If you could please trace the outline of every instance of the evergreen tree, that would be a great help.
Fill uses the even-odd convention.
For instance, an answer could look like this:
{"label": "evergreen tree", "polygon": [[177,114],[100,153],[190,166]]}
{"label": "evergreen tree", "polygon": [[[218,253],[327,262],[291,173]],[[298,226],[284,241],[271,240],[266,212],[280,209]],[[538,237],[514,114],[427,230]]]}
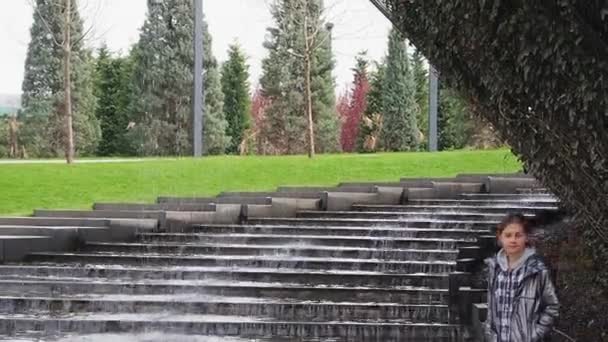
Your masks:
{"label": "evergreen tree", "polygon": [[263,74],[260,82],[264,96],[270,101],[262,134],[271,146],[269,153],[302,153],[306,151],[307,141],[307,119],[305,89],[305,23],[309,32],[316,32],[312,49],[311,68],[311,80],[312,106],[315,135],[315,143],[317,152],[333,152],[339,150],[339,120],[335,107],[335,83],[332,73],[335,64],[331,44],[331,32],[322,18],[324,7],[323,0],[278,0],[270,7],[275,23],[274,27],[268,29],[270,34],[264,45],[269,51],[268,57],[262,61]]}
{"label": "evergreen tree", "polygon": [[[29,134],[24,135],[28,140],[24,141],[25,147],[32,155],[41,157],[62,155],[65,147],[65,119],[63,115],[64,97],[62,60],[63,54],[62,48],[64,20],[63,12],[64,2],[60,0],[36,0],[33,17],[33,23],[30,30],[31,40],[28,46],[22,90],[22,122],[33,127],[23,127]],[[92,53],[83,46],[83,22],[79,15],[76,1],[73,1],[71,8],[71,82],[74,141],[76,153],[82,155],[89,155],[94,153],[100,137],[100,128],[95,116],[95,102],[92,83],[94,68]]]}
{"label": "evergreen tree", "polygon": [[95,93],[97,100],[96,116],[100,123],[102,136],[98,148],[98,155],[105,156],[127,155],[131,153],[130,149],[130,145],[126,135],[129,122],[129,106],[132,99],[132,89],[131,85],[132,63],[128,58],[113,58],[105,45],[100,48],[96,66]]}
{"label": "evergreen tree", "polygon": [[408,151],[417,150],[419,135],[416,120],[417,111],[415,85],[404,38],[396,29],[392,29],[389,38],[388,52],[382,97],[383,123],[380,140],[382,148],[388,151]]}
{"label": "evergreen tree", "polygon": [[224,99],[224,110],[228,124],[227,130],[227,134],[233,138],[227,152],[232,153],[239,153],[239,147],[245,137],[244,133],[250,126],[250,120],[251,100],[249,92],[248,71],[249,66],[246,63],[246,57],[237,44],[229,46],[228,59],[222,66],[221,82]]}
{"label": "evergreen tree", "polygon": [[438,146],[440,150],[447,150],[460,149],[468,145],[472,140],[475,128],[475,122],[472,117],[464,100],[459,96],[458,92],[450,88],[442,86],[440,93],[440,99],[438,115]]}
{"label": "evergreen tree", "polygon": [[[415,94],[417,106],[417,124],[418,128],[424,137],[428,137],[429,128],[428,125],[429,92],[428,73],[425,63],[424,57],[420,51],[416,49],[412,57],[413,76],[415,81],[415,86],[416,92]],[[427,139],[423,139],[421,142],[421,149],[427,149]]]}
{"label": "evergreen tree", "polygon": [[[134,89],[137,100],[133,109],[136,113],[135,127],[129,135],[135,141],[138,153],[148,155],[191,155],[193,150],[192,143],[192,93],[194,56],[193,43],[194,13],[192,0],[165,0],[160,2],[148,1],[148,16],[142,28],[138,44],[134,47]],[[217,62],[211,53],[211,38],[206,23],[203,24],[205,50],[203,67],[204,71],[204,90],[205,100],[203,124],[203,145],[205,154],[223,154],[230,142],[230,138],[226,134],[227,124],[223,111],[223,99]]]}

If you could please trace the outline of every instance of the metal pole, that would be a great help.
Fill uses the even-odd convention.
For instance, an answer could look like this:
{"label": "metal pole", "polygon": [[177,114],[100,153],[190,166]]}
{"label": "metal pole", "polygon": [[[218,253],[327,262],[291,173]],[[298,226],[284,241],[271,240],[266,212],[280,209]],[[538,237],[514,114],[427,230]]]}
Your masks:
{"label": "metal pole", "polygon": [[439,87],[438,71],[431,65],[429,65],[429,135],[428,139],[429,151],[433,152],[437,151],[438,147],[438,109]]}
{"label": "metal pole", "polygon": [[203,41],[203,4],[202,0],[194,0],[195,8],[195,14],[194,51],[194,73],[193,102],[193,147],[194,157],[198,157],[202,156],[203,146],[202,136],[203,130],[204,104],[203,70],[203,54],[204,50]]}

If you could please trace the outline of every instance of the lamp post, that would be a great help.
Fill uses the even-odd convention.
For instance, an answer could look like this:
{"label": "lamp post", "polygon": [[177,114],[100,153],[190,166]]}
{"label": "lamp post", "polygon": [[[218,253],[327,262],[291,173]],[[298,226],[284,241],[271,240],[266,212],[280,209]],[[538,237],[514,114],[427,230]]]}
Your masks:
{"label": "lamp post", "polygon": [[194,157],[202,157],[203,145],[202,137],[203,129],[204,103],[203,70],[204,47],[203,44],[203,0],[194,0],[195,15],[194,50],[194,66],[193,109],[193,147]]}
{"label": "lamp post", "polygon": [[[203,146],[202,138],[203,128],[204,104],[203,68],[204,49],[203,42],[203,0],[194,0],[194,32],[193,36],[194,56],[194,65],[193,72],[194,76],[192,109],[193,149],[193,153],[194,157],[198,157],[202,156]],[[164,0],[148,0],[151,5],[161,5]]]}
{"label": "lamp post", "polygon": [[430,152],[436,152],[438,148],[438,108],[439,88],[439,84],[438,71],[431,65],[429,65],[429,132],[428,143]]}

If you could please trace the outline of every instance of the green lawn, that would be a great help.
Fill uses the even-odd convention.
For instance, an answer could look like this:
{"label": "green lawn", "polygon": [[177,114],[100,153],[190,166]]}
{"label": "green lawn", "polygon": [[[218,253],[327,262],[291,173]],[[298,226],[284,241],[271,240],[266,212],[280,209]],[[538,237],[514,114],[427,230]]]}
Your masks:
{"label": "green lawn", "polygon": [[119,163],[61,164],[0,164],[0,214],[30,214],[34,208],[89,208],[93,202],[112,201],[153,202],[158,195],[215,195],[222,191],[257,191],[271,190],[281,185],[332,185],[345,181],[396,181],[401,177],[448,177],[460,173],[484,172],[489,173],[514,172],[520,170],[520,162],[507,150],[490,151],[464,151],[433,153],[408,153],[321,155],[310,161],[306,156],[250,157],[223,156],[198,159],[153,159],[136,162]]}

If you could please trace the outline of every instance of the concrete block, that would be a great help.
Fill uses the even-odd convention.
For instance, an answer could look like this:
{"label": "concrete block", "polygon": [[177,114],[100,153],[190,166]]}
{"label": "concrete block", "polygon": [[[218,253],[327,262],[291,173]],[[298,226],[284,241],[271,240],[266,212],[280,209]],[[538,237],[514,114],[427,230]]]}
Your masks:
{"label": "concrete block", "polygon": [[344,211],[351,210],[353,204],[357,203],[378,204],[378,194],[376,193],[340,192],[327,192],[326,195],[325,206],[324,210],[331,211]]}
{"label": "concrete block", "polygon": [[380,187],[402,187],[402,184],[399,182],[343,182],[338,184],[338,188],[353,186],[361,186]]}
{"label": "concrete block", "polygon": [[338,186],[336,192],[356,192],[367,193],[371,193],[376,191],[376,186],[374,185],[361,185],[353,184],[351,185],[344,185]]}
{"label": "concrete block", "polygon": [[472,332],[477,341],[484,341],[484,324],[487,318],[487,304],[483,303],[473,303],[472,305],[471,318],[471,322]]}
{"label": "concrete block", "polygon": [[334,186],[335,187],[329,186],[312,186],[308,187],[304,186],[281,186],[277,188],[277,192],[307,192],[320,193],[330,191],[338,191],[338,188]]}
{"label": "concrete block", "polygon": [[404,197],[404,188],[400,187],[376,186],[374,191],[378,194],[377,198],[378,204],[399,204],[403,203]]}
{"label": "concrete block", "polygon": [[125,241],[132,240],[137,232],[149,232],[156,231],[159,226],[159,221],[154,219],[109,219],[108,227],[111,241]]}
{"label": "concrete block", "polygon": [[[404,192],[404,201],[411,200],[426,199],[430,199],[434,198],[435,194],[435,190],[431,187],[423,188],[418,188],[412,187],[414,188],[407,188]],[[431,185],[432,186],[432,182],[429,182]]]}
{"label": "concrete block", "polygon": [[0,255],[1,257],[0,262],[11,262],[22,261],[29,253],[36,252],[46,251],[51,238],[47,236],[40,236],[20,235],[22,236],[0,235]]}
{"label": "concrete block", "polygon": [[489,193],[514,193],[520,188],[537,188],[542,187],[536,179],[532,178],[518,178],[510,177],[512,178],[498,177],[488,177],[487,181],[486,188]]}
{"label": "concrete block", "polygon": [[158,204],[130,203],[96,203],[92,206],[95,211],[100,210],[123,211],[146,211],[150,210],[173,211],[215,211],[215,204],[197,203],[162,203]]}
{"label": "concrete block", "polygon": [[415,187],[419,188],[430,187],[432,182],[450,182],[456,180],[452,177],[430,177],[426,178],[408,177],[403,177],[399,180],[403,187]]}
{"label": "concrete block", "polygon": [[33,212],[35,217],[53,217],[76,218],[114,218],[137,219],[155,219],[160,221],[164,221],[165,212],[161,210],[137,210],[133,211],[123,210],[51,210],[37,209]]}
{"label": "concrete block", "polygon": [[51,227],[29,226],[0,226],[0,235],[21,236],[45,236],[51,238],[47,241],[48,247],[47,245],[48,250],[55,251],[59,251],[73,249],[77,247],[79,242],[78,237],[78,227]]}
{"label": "concrete block", "polygon": [[249,218],[272,217],[273,213],[272,209],[272,205],[243,205],[242,212],[243,219],[245,220]]}
{"label": "concrete block", "polygon": [[502,174],[496,173],[490,173],[486,174],[480,173],[467,173],[459,174],[454,178],[458,181],[467,182],[480,182],[484,183],[487,179],[489,177],[513,178],[534,178],[533,176],[529,175],[519,172],[515,173],[506,173]]}
{"label": "concrete block", "polygon": [[172,232],[179,232],[192,225],[199,224],[237,224],[241,222],[241,210],[242,205],[238,204],[217,204],[215,212],[167,212],[165,224],[165,230]]}
{"label": "concrete block", "polygon": [[321,199],[291,198],[273,198],[272,205],[244,205],[242,211],[243,219],[263,217],[296,217],[297,212],[303,210],[320,210],[321,206]]}
{"label": "concrete block", "polygon": [[465,193],[482,193],[485,189],[485,185],[482,183],[475,183],[453,182],[432,182],[432,187],[434,190],[434,198],[445,199],[458,198],[460,194]]}
{"label": "concrete block", "polygon": [[157,202],[160,203],[185,204],[271,204],[271,197],[243,196],[231,195],[228,193],[224,193],[223,196],[215,197],[158,197]]}
{"label": "concrete block", "polygon": [[[257,197],[280,198],[307,198],[312,199],[321,197],[321,192],[299,192],[293,191],[295,192],[223,192],[218,195],[218,197]],[[248,204],[269,204],[267,203],[245,203]]]}
{"label": "concrete block", "polygon": [[109,225],[109,220],[100,218],[63,218],[41,217],[0,217],[0,225],[18,225],[41,226],[69,226],[74,227],[81,226],[94,227],[92,226],[104,227]]}

